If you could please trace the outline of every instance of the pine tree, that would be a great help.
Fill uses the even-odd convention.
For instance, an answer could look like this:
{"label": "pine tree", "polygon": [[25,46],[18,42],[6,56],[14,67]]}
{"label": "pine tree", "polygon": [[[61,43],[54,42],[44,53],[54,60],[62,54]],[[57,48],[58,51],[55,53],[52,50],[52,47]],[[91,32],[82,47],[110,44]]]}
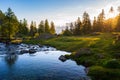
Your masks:
{"label": "pine tree", "polygon": [[89,14],[86,12],[84,12],[83,15],[82,28],[83,33],[85,34],[89,34],[91,31],[91,24]]}
{"label": "pine tree", "polygon": [[5,18],[5,17],[4,13],[0,10],[0,37],[2,37],[4,32],[3,31],[2,29],[5,28],[3,26]]}
{"label": "pine tree", "polygon": [[74,32],[74,26],[72,22],[70,24],[70,30],[73,35]]}
{"label": "pine tree", "polygon": [[[112,32],[113,31],[112,28],[112,22],[113,18],[111,16],[109,19],[105,21],[107,23],[105,28],[106,32]],[[109,9],[109,14],[112,15],[113,15],[114,9],[111,5],[110,11]]]}
{"label": "pine tree", "polygon": [[29,31],[27,21],[24,17],[23,24],[23,33],[24,35],[28,35]]}
{"label": "pine tree", "polygon": [[38,32],[40,36],[41,33],[45,33],[45,28],[44,21],[41,21],[38,27]]}
{"label": "pine tree", "polygon": [[36,24],[37,23],[32,21],[30,27],[30,36],[34,37],[37,32]]}
{"label": "pine tree", "polygon": [[25,19],[22,20],[24,21],[20,20],[18,28],[19,31],[18,31],[17,35],[23,37],[23,36],[27,36],[29,32],[29,30],[27,26],[27,20]]}
{"label": "pine tree", "polygon": [[50,33],[50,28],[48,20],[46,18],[45,23],[45,33]]}
{"label": "pine tree", "polygon": [[114,9],[111,5],[111,9],[110,7],[109,13],[113,13],[114,11]]}
{"label": "pine tree", "polygon": [[102,12],[98,15],[97,24],[97,32],[103,32],[104,31],[104,27],[105,17],[104,9],[102,9]]}
{"label": "pine tree", "polygon": [[18,27],[19,23],[16,16],[15,15],[11,8],[8,8],[7,12],[5,14],[6,18],[5,19],[4,25],[2,26],[4,26],[3,31],[4,29],[4,35],[5,35],[10,38],[11,37],[15,36],[18,31]]}
{"label": "pine tree", "polygon": [[50,31],[51,34],[55,34],[55,27],[54,22],[51,22],[51,26]]}
{"label": "pine tree", "polygon": [[115,31],[120,32],[120,13],[119,13],[116,26]]}
{"label": "pine tree", "polygon": [[97,32],[97,21],[95,16],[94,18],[92,30],[93,32]]}
{"label": "pine tree", "polygon": [[75,23],[74,35],[80,35],[81,33],[81,23],[82,25],[80,18],[78,17],[77,21]]}

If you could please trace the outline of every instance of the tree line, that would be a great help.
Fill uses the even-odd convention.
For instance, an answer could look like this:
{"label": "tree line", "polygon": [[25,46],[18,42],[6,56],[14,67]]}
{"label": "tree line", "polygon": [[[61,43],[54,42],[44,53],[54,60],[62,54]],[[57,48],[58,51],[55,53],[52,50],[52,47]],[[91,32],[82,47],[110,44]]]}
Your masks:
{"label": "tree line", "polygon": [[[31,23],[29,27],[26,19],[20,20],[18,20],[16,15],[14,13],[11,8],[7,8],[9,9],[4,13],[0,10],[0,37],[10,38],[21,37],[26,37],[31,36],[29,37],[35,38],[45,33],[46,34],[52,34],[52,35],[56,34],[55,26],[53,20],[50,24],[49,22],[46,18],[45,22],[44,20],[41,20],[38,26],[37,26],[35,21],[31,21]],[[91,20],[89,15],[85,10],[84,14],[83,12],[82,21],[79,16],[78,19],[74,22],[72,22],[66,25],[66,29],[62,31],[62,33],[60,34],[69,36],[72,35],[78,36],[81,35],[90,34],[96,32],[120,32],[120,5],[117,10],[118,10],[119,14],[114,17],[106,19],[105,17],[105,13],[103,8],[101,12],[96,18],[95,16],[93,21]],[[114,10],[114,9],[112,6],[109,11],[110,14],[113,14]]]}
{"label": "tree line", "polygon": [[8,9],[4,14],[0,9],[0,37],[9,38],[9,37],[11,38],[20,37],[24,37],[28,36],[32,37],[36,37],[40,35],[45,33],[54,35],[56,33],[55,31],[55,27],[54,22],[51,22],[50,25],[47,19],[44,21],[43,20],[41,21],[40,22],[38,26],[37,26],[35,21],[31,21],[31,23],[29,27],[27,21],[25,18],[22,20],[18,20],[16,16],[12,10],[13,9],[9,8]]}
{"label": "tree line", "polygon": [[[75,35],[80,35],[89,34],[97,32],[120,32],[120,5],[117,10],[119,13],[116,17],[111,17],[107,19],[105,17],[105,13],[103,8],[100,14],[99,12],[99,14],[96,18],[95,16],[93,21],[90,20],[90,16],[89,15],[86,11],[83,13],[82,20],[78,17],[78,19],[74,22],[72,22],[68,24],[66,24],[66,29],[62,31],[62,34],[68,36],[73,35],[77,36]],[[114,9],[112,6],[109,11],[109,14],[114,14]]]}

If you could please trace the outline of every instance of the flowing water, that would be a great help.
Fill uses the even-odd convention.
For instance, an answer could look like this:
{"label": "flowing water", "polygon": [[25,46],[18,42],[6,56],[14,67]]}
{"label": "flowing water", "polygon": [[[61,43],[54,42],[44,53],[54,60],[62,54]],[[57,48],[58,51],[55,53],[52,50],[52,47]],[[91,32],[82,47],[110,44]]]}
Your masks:
{"label": "flowing water", "polygon": [[[18,51],[19,53],[20,49],[28,49],[28,47],[27,45],[23,46],[23,44],[21,45],[13,46],[16,48],[16,54],[8,54],[5,45],[2,43],[0,43],[0,80],[88,80],[85,71],[84,72],[85,67],[81,65],[77,65],[74,61],[70,60],[63,62],[58,59],[60,55],[70,54],[70,53],[62,51],[56,50],[55,48],[49,47],[39,47],[34,45],[34,49],[35,47],[37,52],[33,54],[25,53],[26,54],[21,54],[17,53]],[[32,46],[33,48],[33,45],[30,45],[29,48]]]}

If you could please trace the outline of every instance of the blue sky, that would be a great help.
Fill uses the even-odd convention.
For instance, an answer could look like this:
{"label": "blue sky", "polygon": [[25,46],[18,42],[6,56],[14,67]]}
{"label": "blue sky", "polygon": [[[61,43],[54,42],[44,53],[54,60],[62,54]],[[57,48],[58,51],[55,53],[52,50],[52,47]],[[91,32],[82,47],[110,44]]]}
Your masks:
{"label": "blue sky", "polygon": [[98,15],[100,13],[101,9],[105,9],[106,15],[109,9],[112,5],[116,10],[117,6],[120,6],[120,0],[0,0],[0,9],[4,12],[6,11],[8,7],[12,8],[12,9],[17,16],[19,20],[20,19],[26,18],[28,20],[28,24],[29,23],[33,20],[37,22],[37,25],[40,21],[41,20],[48,19],[50,21],[54,21],[55,23],[55,25],[60,26],[65,25],[63,24],[73,21],[75,21],[79,16],[82,20],[82,15],[84,11],[87,11],[90,15],[92,20],[93,18],[93,17]]}

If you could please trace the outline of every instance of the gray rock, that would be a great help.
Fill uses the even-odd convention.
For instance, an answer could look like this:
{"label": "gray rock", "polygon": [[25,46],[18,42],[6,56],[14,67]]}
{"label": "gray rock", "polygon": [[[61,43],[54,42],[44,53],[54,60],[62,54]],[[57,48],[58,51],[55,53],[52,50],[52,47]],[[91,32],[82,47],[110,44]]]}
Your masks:
{"label": "gray rock", "polygon": [[59,57],[59,61],[60,60],[63,62],[67,60],[68,59],[64,57],[66,56],[62,55]]}
{"label": "gray rock", "polygon": [[32,53],[36,53],[36,50],[34,49],[29,49],[29,53],[32,54]]}
{"label": "gray rock", "polygon": [[29,51],[27,50],[22,50],[21,49],[20,54],[29,53]]}
{"label": "gray rock", "polygon": [[43,45],[39,44],[38,45],[39,47],[43,47]]}

